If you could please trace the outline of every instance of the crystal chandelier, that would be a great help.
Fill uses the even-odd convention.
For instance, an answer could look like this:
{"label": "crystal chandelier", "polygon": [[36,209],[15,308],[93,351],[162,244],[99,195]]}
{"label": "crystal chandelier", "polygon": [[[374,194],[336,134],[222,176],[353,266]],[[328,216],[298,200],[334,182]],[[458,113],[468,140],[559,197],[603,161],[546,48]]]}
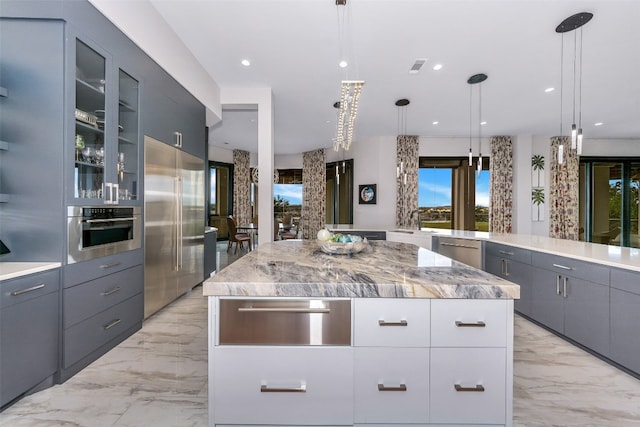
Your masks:
{"label": "crystal chandelier", "polygon": [[340,100],[338,104],[338,113],[337,134],[333,141],[333,147],[335,151],[339,151],[340,149],[349,150],[353,139],[355,120],[357,115],[358,103],[362,87],[365,82],[360,80],[354,81],[344,80],[341,84],[341,89]]}

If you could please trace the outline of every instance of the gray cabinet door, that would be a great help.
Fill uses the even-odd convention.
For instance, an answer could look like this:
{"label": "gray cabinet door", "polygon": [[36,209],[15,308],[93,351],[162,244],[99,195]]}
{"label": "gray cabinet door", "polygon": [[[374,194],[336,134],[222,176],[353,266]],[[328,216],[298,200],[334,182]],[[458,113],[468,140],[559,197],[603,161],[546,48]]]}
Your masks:
{"label": "gray cabinet door", "polygon": [[532,267],[531,284],[531,297],[532,299],[531,312],[532,317],[537,321],[560,333],[564,333],[564,299],[562,295],[562,276],[552,271],[536,267]]}
{"label": "gray cabinet door", "polygon": [[[58,348],[59,336],[58,332],[59,306],[59,292],[55,291],[42,296],[3,308],[0,317],[0,406],[4,405],[50,377],[56,372],[58,364]],[[56,278],[55,286],[60,286]]]}
{"label": "gray cabinet door", "polygon": [[632,294],[612,287],[610,295],[611,299],[610,305],[611,339],[610,358],[639,374],[640,374],[640,328],[637,327],[640,323],[640,295]]}
{"label": "gray cabinet door", "polygon": [[520,299],[514,301],[514,309],[518,312],[527,316],[531,316],[532,298],[531,280],[532,272],[532,267],[525,263],[506,258],[503,256],[497,256],[491,251],[486,251],[484,257],[484,266],[486,271],[497,276],[515,283],[520,286]]}
{"label": "gray cabinet door", "polygon": [[584,280],[571,277],[567,277],[567,292],[564,303],[565,316],[564,325],[564,335],[603,355],[608,356],[609,352],[609,287]]}

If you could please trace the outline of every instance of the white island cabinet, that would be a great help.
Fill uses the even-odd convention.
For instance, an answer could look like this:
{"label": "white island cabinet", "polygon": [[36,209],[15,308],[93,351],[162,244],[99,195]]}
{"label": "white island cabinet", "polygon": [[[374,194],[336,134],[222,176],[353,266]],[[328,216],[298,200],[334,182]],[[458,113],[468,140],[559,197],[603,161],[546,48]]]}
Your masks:
{"label": "white island cabinet", "polygon": [[350,256],[335,256],[322,253],[314,241],[284,241],[261,246],[205,282],[204,294],[209,297],[209,426],[357,426],[366,427],[399,426],[512,426],[513,331],[513,299],[519,296],[518,286],[413,245],[393,242],[371,242],[364,252]]}

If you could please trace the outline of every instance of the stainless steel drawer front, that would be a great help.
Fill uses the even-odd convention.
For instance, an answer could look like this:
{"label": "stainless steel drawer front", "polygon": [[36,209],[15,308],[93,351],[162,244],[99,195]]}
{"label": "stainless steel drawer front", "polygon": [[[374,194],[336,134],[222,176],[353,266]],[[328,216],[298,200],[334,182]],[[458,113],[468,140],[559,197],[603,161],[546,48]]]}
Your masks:
{"label": "stainless steel drawer front", "polygon": [[349,346],[351,342],[351,302],[347,300],[259,300],[237,299],[220,299],[219,345],[340,345]]}

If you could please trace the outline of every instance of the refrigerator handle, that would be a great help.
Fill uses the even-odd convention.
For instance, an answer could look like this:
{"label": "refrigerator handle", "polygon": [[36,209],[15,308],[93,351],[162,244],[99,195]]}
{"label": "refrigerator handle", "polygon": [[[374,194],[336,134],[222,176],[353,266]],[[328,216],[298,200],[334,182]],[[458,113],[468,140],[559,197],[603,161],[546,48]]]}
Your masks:
{"label": "refrigerator handle", "polygon": [[174,198],[175,212],[176,224],[174,237],[175,239],[175,257],[174,259],[175,263],[174,270],[179,272],[180,268],[180,264],[181,242],[180,238],[181,230],[181,225],[180,221],[181,209],[180,204],[181,206],[180,192],[179,177],[175,176],[174,179]]}
{"label": "refrigerator handle", "polygon": [[178,177],[178,203],[177,207],[178,211],[178,228],[177,226],[179,240],[178,241],[178,269],[182,271],[183,265],[183,203],[183,181],[181,177]]}

